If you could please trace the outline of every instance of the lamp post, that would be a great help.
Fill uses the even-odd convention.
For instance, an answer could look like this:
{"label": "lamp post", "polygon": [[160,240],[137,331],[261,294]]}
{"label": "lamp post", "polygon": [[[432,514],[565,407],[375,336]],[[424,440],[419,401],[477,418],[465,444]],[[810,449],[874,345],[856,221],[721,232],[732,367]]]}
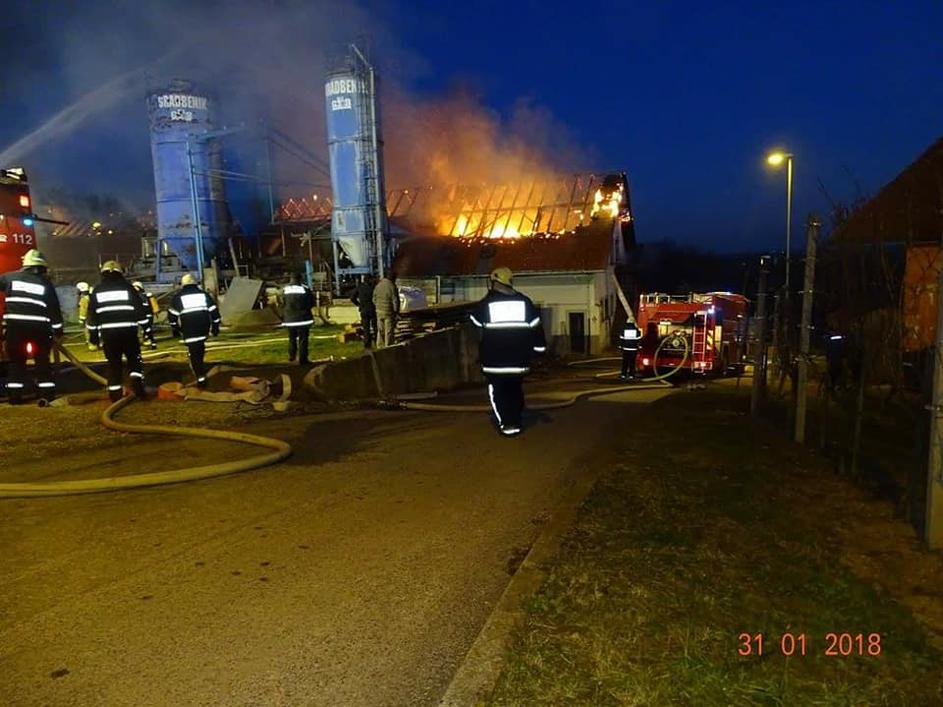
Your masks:
{"label": "lamp post", "polygon": [[785,162],[787,167],[787,197],[786,220],[786,252],[785,269],[786,297],[788,302],[790,287],[790,266],[792,195],[793,169],[793,154],[776,151],[768,155],[767,159],[767,163],[776,168]]}

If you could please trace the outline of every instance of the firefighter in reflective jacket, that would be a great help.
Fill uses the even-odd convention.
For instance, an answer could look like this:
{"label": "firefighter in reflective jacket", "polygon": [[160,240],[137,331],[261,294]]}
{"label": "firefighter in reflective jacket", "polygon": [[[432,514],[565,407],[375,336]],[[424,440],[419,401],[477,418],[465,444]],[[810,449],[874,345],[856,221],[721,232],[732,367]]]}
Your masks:
{"label": "firefighter in reflective jacket", "polygon": [[8,379],[6,385],[8,399],[11,404],[21,404],[27,381],[27,359],[32,358],[35,364],[35,379],[39,399],[53,400],[56,390],[50,364],[50,355],[54,339],[62,335],[62,320],[60,304],[54,287],[46,275],[48,264],[43,254],[32,248],[22,258],[22,270],[0,275],[0,290],[5,296],[5,310],[3,320],[9,365]]}
{"label": "firefighter in reflective jacket", "polygon": [[293,273],[289,284],[282,289],[283,307],[283,319],[282,326],[288,330],[289,340],[289,360],[294,361],[297,355],[300,365],[307,365],[309,361],[308,353],[310,328],[313,323],[312,309],[315,304],[315,299],[310,288],[302,284],[300,274]]}
{"label": "firefighter in reflective jacket", "polygon": [[168,317],[174,336],[181,337],[188,350],[189,361],[199,387],[204,388],[207,384],[207,379],[204,361],[205,355],[205,344],[210,332],[215,337],[219,335],[220,317],[217,305],[211,296],[199,287],[194,276],[188,272],[181,279],[182,288],[174,294],[168,312]]}
{"label": "firefighter in reflective jacket", "polygon": [[489,277],[489,292],[477,305],[470,321],[482,329],[479,353],[481,369],[488,382],[489,399],[501,434],[512,436],[521,433],[524,402],[522,386],[524,375],[529,372],[531,359],[534,353],[543,353],[546,349],[544,334],[538,310],[529,298],[513,289],[511,269],[502,267],[494,270]]}
{"label": "firefighter in reflective jacket", "polygon": [[87,348],[92,351],[97,351],[98,347],[91,344],[90,333],[86,326],[89,305],[90,293],[90,285],[83,281],[76,284],[78,312],[78,320],[84,332]]}
{"label": "firefighter in reflective jacket", "polygon": [[143,303],[131,284],[124,278],[120,265],[114,261],[106,261],[101,268],[102,280],[90,293],[86,327],[89,331],[91,343],[102,347],[108,364],[107,377],[107,388],[110,399],[115,402],[122,397],[123,361],[127,362],[133,393],[139,397],[145,396],[143,363],[138,335],[138,328],[146,326],[147,318]]}
{"label": "firefighter in reflective jacket", "polygon": [[142,282],[134,281],[132,285],[144,304],[145,309],[147,313],[147,323],[143,330],[143,339],[145,343],[148,343],[151,350],[155,350],[157,347],[154,331],[155,316],[159,311],[159,306],[156,297],[150,292],[146,290]]}
{"label": "firefighter in reflective jacket", "polygon": [[641,332],[634,321],[627,321],[625,327],[620,335],[619,346],[622,352],[622,358],[620,380],[628,380],[635,376],[636,366],[636,360],[640,345],[641,339]]}

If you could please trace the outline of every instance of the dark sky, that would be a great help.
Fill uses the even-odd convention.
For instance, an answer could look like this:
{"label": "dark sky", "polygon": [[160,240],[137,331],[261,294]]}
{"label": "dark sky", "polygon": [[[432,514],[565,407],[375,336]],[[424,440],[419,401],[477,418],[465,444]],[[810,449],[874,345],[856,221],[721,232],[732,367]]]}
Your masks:
{"label": "dark sky", "polygon": [[[937,0],[761,3],[753,2],[432,2],[428,0],[385,0],[356,5],[344,2],[111,2],[92,0],[68,4],[20,1],[6,6],[0,29],[6,45],[0,77],[0,151],[88,91],[121,73],[177,51],[147,75],[191,73],[209,78],[234,96],[240,86],[292,96],[293,104],[274,99],[267,109],[284,113],[283,126],[306,141],[306,112],[318,112],[317,102],[298,95],[320,92],[321,58],[329,45],[365,32],[374,37],[383,79],[419,96],[435,96],[459,85],[472,89],[486,108],[506,117],[522,99],[547,110],[580,149],[587,162],[573,168],[623,169],[629,173],[641,241],[665,238],[722,250],[774,247],[781,239],[785,193],[785,175],[765,167],[763,156],[770,147],[783,146],[796,154],[796,218],[801,222],[809,209],[827,209],[817,178],[840,200],[876,191],[943,133],[943,4]],[[37,145],[19,159],[38,181],[117,193],[141,205],[150,199],[151,178],[141,80],[130,94],[113,97],[69,129]],[[259,108],[259,99],[246,100],[245,105],[245,114]]]}

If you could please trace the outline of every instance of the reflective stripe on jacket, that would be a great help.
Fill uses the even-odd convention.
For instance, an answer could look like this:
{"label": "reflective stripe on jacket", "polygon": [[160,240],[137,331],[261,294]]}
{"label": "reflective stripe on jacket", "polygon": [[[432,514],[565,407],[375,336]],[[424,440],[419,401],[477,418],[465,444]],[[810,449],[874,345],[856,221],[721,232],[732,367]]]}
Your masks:
{"label": "reflective stripe on jacket", "polygon": [[619,337],[619,346],[621,350],[631,352],[638,351],[641,343],[641,332],[637,326],[628,322]]}
{"label": "reflective stripe on jacket", "polygon": [[102,282],[92,289],[89,298],[86,326],[89,330],[98,330],[103,336],[112,331],[125,330],[136,330],[138,326],[145,326],[148,320],[146,311],[137,291],[120,274],[108,274],[103,278]]}
{"label": "reflective stripe on jacket", "polygon": [[530,362],[534,353],[543,353],[546,349],[545,337],[539,312],[530,299],[509,287],[496,284],[486,297],[479,302],[470,320],[482,330],[479,356],[482,373],[494,375],[522,375],[530,371]]}
{"label": "reflective stripe on jacket", "polygon": [[191,343],[206,339],[211,331],[218,333],[221,320],[218,308],[211,295],[202,290],[197,284],[184,286],[174,294],[168,309],[168,320],[172,327],[179,329],[185,343]]}
{"label": "reflective stripe on jacket", "polygon": [[282,289],[283,303],[283,326],[290,327],[310,326],[314,323],[311,309],[315,306],[314,296],[310,288],[302,284],[289,284]]}
{"label": "reflective stripe on jacket", "polygon": [[15,326],[21,324],[35,328],[48,327],[50,333],[62,331],[62,317],[59,301],[54,286],[46,276],[31,269],[25,269],[0,276],[0,290],[5,296],[5,309],[3,320],[7,326]]}

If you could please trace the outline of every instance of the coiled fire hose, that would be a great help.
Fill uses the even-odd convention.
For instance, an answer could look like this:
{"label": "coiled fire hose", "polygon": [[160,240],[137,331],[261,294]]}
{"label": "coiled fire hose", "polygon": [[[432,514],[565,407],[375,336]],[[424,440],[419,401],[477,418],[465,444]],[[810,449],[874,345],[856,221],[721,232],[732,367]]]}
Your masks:
{"label": "coiled fire hose", "polygon": [[[201,428],[121,423],[114,419],[115,414],[134,400],[129,394],[111,405],[101,414],[100,423],[107,428],[119,432],[182,436],[230,441],[272,449],[268,453],[256,456],[215,464],[149,473],[82,480],[54,481],[33,483],[23,482],[0,483],[0,498],[74,495],[94,493],[178,483],[215,477],[255,469],[282,461],[292,454],[292,446],[281,440],[251,434]],[[67,349],[57,344],[57,348],[84,374],[97,383],[105,385],[107,380],[79,360]]]}
{"label": "coiled fire hose", "polygon": [[[679,372],[685,365],[690,355],[690,345],[687,338],[683,335],[679,337],[684,345],[684,354],[681,360],[671,369],[664,373],[644,378],[636,379],[639,382],[648,382],[663,381]],[[589,359],[570,363],[569,366],[577,366],[595,363],[605,361],[620,361],[622,357],[602,357],[604,358]],[[663,347],[671,338],[666,336],[661,341],[654,351],[651,364],[652,370],[657,371],[657,363],[658,357]],[[603,373],[595,374],[594,378],[599,379],[618,375],[618,371],[612,371]]]}
{"label": "coiled fire hose", "polygon": [[[637,383],[578,391],[565,400],[540,403],[532,403],[527,405],[528,410],[541,411],[565,408],[573,405],[581,399],[637,390],[660,389],[670,385],[665,380],[680,371],[689,357],[690,349],[686,338],[682,337],[685,344],[685,352],[681,361],[668,372],[647,378],[638,379]],[[408,401],[386,401],[383,406],[409,410],[437,412],[490,412],[491,408],[487,405],[477,404],[462,405],[425,403]],[[664,338],[655,351],[652,364],[654,369],[661,348],[668,339]],[[621,359],[600,358],[574,362],[578,364]],[[660,383],[657,385],[640,385],[640,383]],[[613,374],[601,374],[597,377]]]}

